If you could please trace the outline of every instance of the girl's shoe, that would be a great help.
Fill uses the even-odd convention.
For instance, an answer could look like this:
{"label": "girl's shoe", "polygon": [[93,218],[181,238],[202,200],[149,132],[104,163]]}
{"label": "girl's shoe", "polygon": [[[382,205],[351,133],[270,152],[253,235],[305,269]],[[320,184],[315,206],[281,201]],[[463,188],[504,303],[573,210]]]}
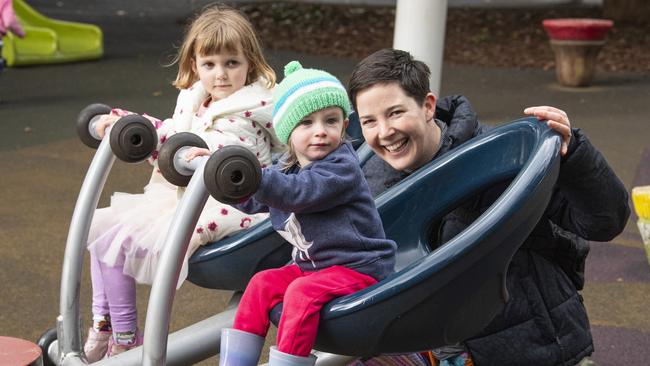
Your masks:
{"label": "girl's shoe", "polygon": [[106,353],[106,358],[108,358],[125,352],[131,349],[143,345],[143,334],[138,330],[136,330],[136,336],[134,341],[132,344],[124,345],[116,343],[112,336],[109,338],[108,345],[108,349]]}
{"label": "girl's shoe", "polygon": [[89,363],[96,362],[103,358],[107,352],[109,342],[112,338],[112,332],[106,331],[97,331],[91,327],[88,332],[88,336],[86,341],[84,345],[84,352]]}

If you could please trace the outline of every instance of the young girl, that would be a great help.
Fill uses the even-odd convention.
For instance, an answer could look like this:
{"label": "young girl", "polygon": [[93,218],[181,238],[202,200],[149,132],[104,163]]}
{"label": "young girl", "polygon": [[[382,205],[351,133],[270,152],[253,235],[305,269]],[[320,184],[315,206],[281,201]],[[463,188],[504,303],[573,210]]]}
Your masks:
{"label": "young girl", "polygon": [[324,71],[302,68],[298,62],[294,61],[285,66],[285,78],[277,87],[274,93],[275,107],[273,117],[275,130],[280,140],[289,145],[289,153],[282,158],[277,166],[263,170],[260,188],[249,200],[237,206],[242,211],[251,213],[270,212],[273,227],[294,247],[293,256],[295,263],[282,268],[263,271],[255,275],[249,283],[238,307],[233,328],[222,331],[220,361],[221,366],[256,366],[269,325],[269,311],[277,304],[283,301],[283,311],[278,330],[277,347],[271,347],[270,366],[289,365],[313,365],[316,359],[310,352],[315,342],[321,307],[332,299],[353,293],[376,283],[394,270],[396,243],[385,238],[383,226],[352,146],[343,140],[350,106],[345,89],[337,79]]}
{"label": "young girl", "polygon": [[[242,145],[255,152],[262,165],[270,164],[272,148],[281,146],[271,127],[272,99],[271,89],[275,83],[275,74],[263,57],[258,40],[249,22],[238,11],[223,7],[213,7],[206,10],[193,21],[178,54],[179,71],[174,85],[181,89],[173,117],[164,121],[152,119],[156,127],[161,145],[173,133],[190,131],[202,137],[212,152],[230,144]],[[154,167],[151,179],[143,194],[116,193],[112,196],[110,206],[96,211],[90,231],[88,248],[90,252],[93,293],[93,324],[84,348],[88,360],[93,362],[104,356],[121,353],[142,343],[142,337],[137,330],[137,314],[135,298],[135,281],[151,284],[169,225],[182,192],[165,181],[155,166],[157,151],[152,156]],[[199,245],[214,241],[246,228],[264,219],[267,215],[247,215],[228,206],[209,199],[191,239],[179,281],[179,286],[187,275],[187,260]],[[103,134],[105,129],[127,111],[113,110],[112,115],[101,119],[97,130]]]}

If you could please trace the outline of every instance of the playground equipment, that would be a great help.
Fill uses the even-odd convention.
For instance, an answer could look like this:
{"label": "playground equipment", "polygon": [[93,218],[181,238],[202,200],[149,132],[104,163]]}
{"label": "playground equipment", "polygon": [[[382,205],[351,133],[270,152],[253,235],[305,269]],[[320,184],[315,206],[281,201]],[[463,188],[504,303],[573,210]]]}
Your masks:
{"label": "playground equipment", "polygon": [[[524,119],[497,129],[489,134],[468,143],[435,162],[429,164],[380,196],[376,201],[387,235],[398,243],[396,273],[377,284],[361,291],[330,302],[322,311],[315,349],[338,354],[369,356],[384,353],[414,352],[459,342],[479,332],[501,309],[507,298],[505,283],[506,270],[510,259],[538,221],[546,207],[559,169],[559,138],[535,119]],[[464,199],[493,185],[514,178],[510,185],[498,200],[466,230],[439,248],[431,248],[428,243],[429,226],[459,204]],[[272,311],[272,317],[278,323],[281,304]],[[472,180],[462,178],[470,173]]]}
{"label": "playground equipment", "polygon": [[[511,257],[536,224],[548,203],[559,169],[560,137],[544,124],[533,118],[527,118],[500,127],[459,147],[442,158],[427,165],[381,195],[376,202],[388,236],[398,243],[397,272],[379,283],[357,293],[334,300],[323,309],[316,348],[327,353],[319,353],[318,366],[341,364],[350,358],[338,355],[367,356],[381,353],[418,351],[463,340],[481,330],[503,306],[507,299],[505,284],[506,270]],[[188,246],[190,236],[208,194],[204,180],[220,179],[235,185],[249,179],[247,159],[235,153],[221,160],[216,152],[211,158],[199,157],[188,163],[183,160],[184,148],[170,145],[174,157],[169,167],[190,178],[171,225],[149,300],[144,345],[112,358],[99,361],[96,365],[188,365],[218,353],[221,329],[231,326],[238,301],[237,292],[225,311],[168,336],[170,313],[183,256]],[[64,365],[86,365],[82,353],[78,302],[82,261],[90,222],[109,169],[115,158],[107,139],[102,139],[83,184],[73,216],[65,254],[62,277],[60,315],[57,320],[57,339],[44,342],[39,342],[54,363]],[[271,228],[268,221],[224,240],[201,247],[191,258],[189,280],[201,286],[241,291],[255,271],[285,264],[290,258],[290,249]],[[463,232],[439,248],[431,248],[426,240],[430,223],[450,211],[466,197],[502,181],[510,181],[509,186],[487,211]],[[147,128],[137,129],[139,137],[112,139],[117,126],[112,128],[110,140],[127,142],[111,147],[129,152],[140,141],[149,141]],[[358,150],[364,162],[369,155],[369,149],[363,146]],[[235,169],[223,169],[231,158],[237,160]],[[274,309],[272,317],[277,319],[280,309]]]}
{"label": "playground equipment", "polygon": [[632,198],[635,211],[638,217],[637,224],[645,249],[649,264],[650,262],[650,185],[648,186],[640,186],[632,188]]}
{"label": "playground equipment", "polygon": [[103,54],[103,37],[101,29],[93,25],[50,19],[39,13],[22,0],[13,0],[14,10],[26,33],[24,38],[20,38],[9,32],[3,38],[2,57],[5,61],[7,66],[15,66],[66,62],[88,60],[100,58]]}

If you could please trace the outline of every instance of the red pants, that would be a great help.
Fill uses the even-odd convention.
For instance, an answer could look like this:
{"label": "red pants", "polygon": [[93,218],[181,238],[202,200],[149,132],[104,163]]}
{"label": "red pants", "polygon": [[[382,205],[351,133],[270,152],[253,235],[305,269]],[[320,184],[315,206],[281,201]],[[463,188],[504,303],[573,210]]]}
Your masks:
{"label": "red pants", "polygon": [[297,265],[290,265],[281,268],[262,271],[257,273],[248,284],[238,307],[234,322],[233,328],[265,337],[270,324],[269,313],[272,308],[279,303],[283,301],[283,311],[278,329],[277,342],[278,351],[298,356],[308,356],[315,342],[318,327],[321,308],[332,299],[353,293],[372,285],[377,282],[374,278],[342,266],[334,266],[315,272],[302,272]]}

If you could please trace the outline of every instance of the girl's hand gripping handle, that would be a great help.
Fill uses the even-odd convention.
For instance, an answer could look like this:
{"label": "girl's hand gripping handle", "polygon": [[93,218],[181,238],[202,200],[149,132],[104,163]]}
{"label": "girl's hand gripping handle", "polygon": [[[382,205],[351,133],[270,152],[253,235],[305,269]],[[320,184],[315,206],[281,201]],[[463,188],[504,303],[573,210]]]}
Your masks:
{"label": "girl's hand gripping handle", "polygon": [[[208,149],[207,143],[197,135],[187,132],[182,132],[173,135],[163,144],[158,156],[158,165],[161,173],[168,182],[177,186],[184,187],[188,185],[194,171],[186,167],[188,161],[193,159],[188,159],[188,152],[195,148],[199,148],[198,152],[203,149]],[[199,155],[191,156],[193,158]]]}
{"label": "girl's hand gripping handle", "polygon": [[94,149],[98,147],[103,137],[103,128],[101,136],[98,132],[97,128],[101,119],[111,113],[112,108],[104,104],[96,103],[95,104],[91,104],[81,110],[78,116],[76,126],[77,133],[81,141],[87,146]]}

